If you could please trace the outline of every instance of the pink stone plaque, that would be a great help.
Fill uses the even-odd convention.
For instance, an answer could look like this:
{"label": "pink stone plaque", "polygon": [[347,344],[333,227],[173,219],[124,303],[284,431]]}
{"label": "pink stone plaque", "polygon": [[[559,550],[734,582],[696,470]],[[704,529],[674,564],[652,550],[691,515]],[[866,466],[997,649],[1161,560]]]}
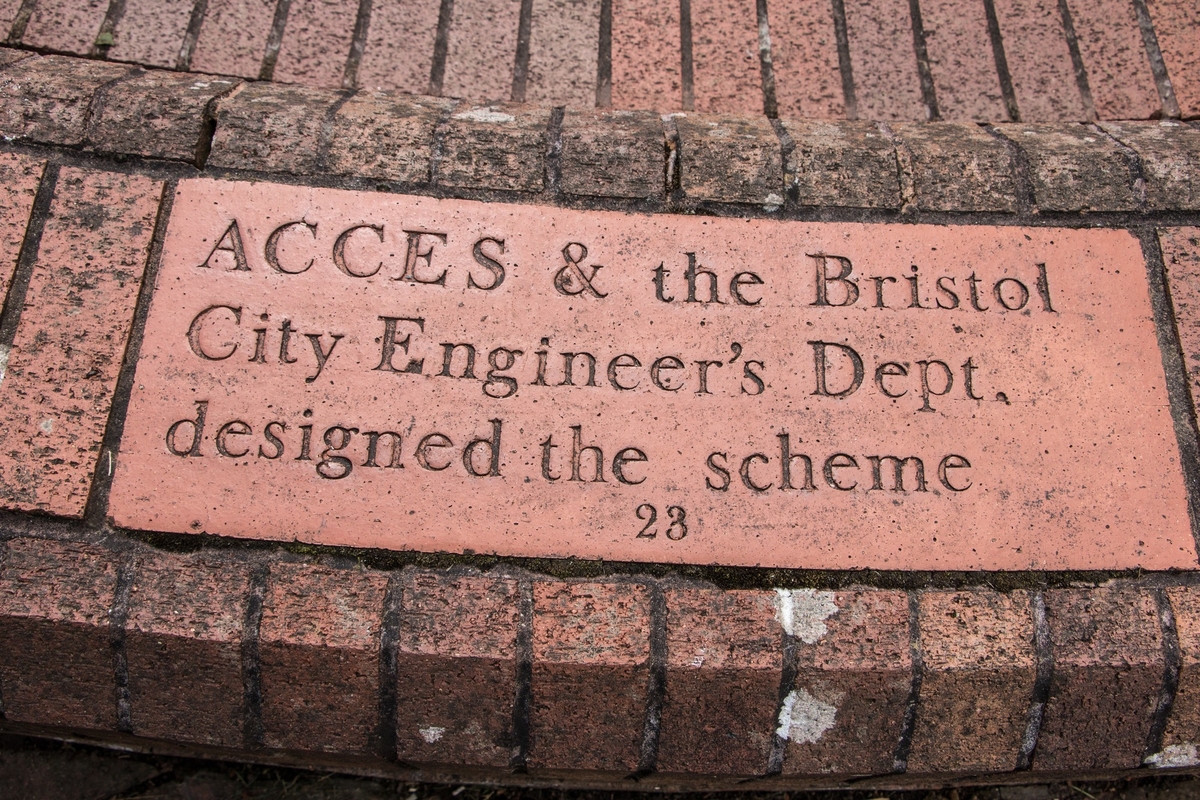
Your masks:
{"label": "pink stone plaque", "polygon": [[424,551],[802,568],[995,570],[1195,567],[1197,558],[1139,243],[1123,231],[791,222],[581,211],[241,182],[191,180],[180,182],[154,292],[112,491],[111,514],[116,524],[141,529]]}

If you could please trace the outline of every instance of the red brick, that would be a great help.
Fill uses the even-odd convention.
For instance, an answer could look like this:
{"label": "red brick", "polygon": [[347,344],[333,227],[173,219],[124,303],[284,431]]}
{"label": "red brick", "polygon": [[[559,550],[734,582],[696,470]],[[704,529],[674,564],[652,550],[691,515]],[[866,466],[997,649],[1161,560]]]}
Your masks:
{"label": "red brick", "polygon": [[1147,119],[1160,111],[1160,102],[1150,65],[1132,3],[1125,0],[1066,0],[1069,6],[1097,115],[1104,120]]}
{"label": "red brick", "polygon": [[510,101],[516,51],[520,0],[456,0],[449,36],[442,94],[482,103]]}
{"label": "red brick", "polygon": [[242,627],[249,581],[249,568],[219,552],[183,556],[149,551],[137,558],[131,592],[126,638],[126,648],[133,732],[141,736],[230,747],[242,745],[242,698],[241,649]]}
{"label": "red brick", "polygon": [[532,768],[566,768],[629,772],[637,766],[644,725],[647,699],[650,619],[648,588],[635,584],[534,582],[534,597],[531,738],[528,764]]}
{"label": "red brick", "polygon": [[409,572],[403,576],[402,608],[398,640],[397,756],[412,762],[507,766],[512,752],[512,725],[516,683],[517,582],[509,579],[477,576],[451,576],[429,572]]}
{"label": "red brick", "polygon": [[[33,52],[0,47],[0,70],[17,62],[35,56]],[[0,20],[0,26],[5,24]],[[0,27],[0,32],[6,28]]]}
{"label": "red brick", "polygon": [[340,107],[332,119],[327,161],[329,171],[339,174],[365,176],[394,181],[425,183],[429,180],[431,155],[435,129],[438,123],[453,107],[455,101],[430,98],[414,99],[408,96],[389,93],[360,92]]}
{"label": "red brick", "polygon": [[370,90],[392,90],[420,94],[428,92],[429,88],[440,4],[421,0],[397,0],[373,5],[366,44],[357,75],[359,85]]}
{"label": "red brick", "polygon": [[663,161],[664,132],[661,118],[650,112],[578,112],[567,110],[562,123],[561,186],[567,194],[612,197],[644,198],[663,195],[664,190]]}
{"label": "red brick", "polygon": [[827,592],[792,590],[792,631],[796,639],[799,667],[791,708],[791,728],[783,769],[785,774],[803,773],[872,774],[890,772],[912,681],[908,601],[905,593],[888,591]]}
{"label": "red brick", "polygon": [[612,106],[617,109],[670,111],[682,108],[681,61],[679,39],[679,4],[654,0],[613,0],[612,47]]}
{"label": "red brick", "polygon": [[983,3],[962,3],[955,0],[926,0],[921,5],[922,20],[940,117],[950,121],[994,121],[1008,118],[1004,106]]}
{"label": "red brick", "polygon": [[1042,211],[1131,210],[1137,208],[1137,199],[1133,192],[1133,177],[1125,154],[1118,145],[1105,136],[1083,126],[1021,125],[998,125],[1001,132],[1023,150],[1029,165],[1029,175],[1035,205]]}
{"label": "red brick", "polygon": [[915,206],[921,209],[952,211],[989,211],[1016,212],[1016,186],[1012,174],[1011,154],[1005,144],[976,126],[959,123],[936,123],[914,124],[901,123],[893,125],[893,130],[909,153]]}
{"label": "red brick", "polygon": [[783,201],[783,179],[781,146],[773,128],[765,117],[704,116],[680,114],[674,118],[679,135],[681,187],[688,197],[699,200],[751,203],[779,206]]}
{"label": "red brick", "polygon": [[194,5],[193,0],[125,0],[125,9],[115,32],[115,44],[109,51],[109,58],[151,66],[174,68],[178,60]]}
{"label": "red brick", "polygon": [[3,38],[7,40],[7,33],[10,29],[15,18],[22,4],[21,0],[0,0],[0,32],[3,32]]}
{"label": "red brick", "polygon": [[1190,755],[1191,765],[1196,765],[1196,746],[1200,739],[1200,587],[1187,586],[1167,589],[1166,593],[1174,613],[1181,659],[1179,681],[1175,698],[1162,742],[1164,754],[1186,757]]}
{"label": "red brick", "polygon": [[599,37],[600,0],[533,0],[528,81],[525,101],[544,105],[562,105],[580,109],[595,107]]}
{"label": "red brick", "polygon": [[268,747],[298,750],[372,754],[378,722],[379,674],[379,636],[387,579],[384,574],[299,564],[273,564],[264,601],[260,635],[264,742]]}
{"label": "red brick", "polygon": [[824,0],[797,0],[786,4],[776,4],[770,8],[770,27],[775,88],[779,115],[785,117],[837,119],[846,115],[831,3]]}
{"label": "red brick", "polygon": [[338,94],[333,91],[275,84],[249,84],[219,101],[216,108],[217,126],[209,161],[213,166],[304,174],[316,171],[324,118],[328,109],[338,100]]}
{"label": "red brick", "polygon": [[1080,121],[1085,119],[1084,107],[1077,87],[1073,65],[1056,0],[994,0],[1008,65],[1021,120],[1031,122]]}
{"label": "red brick", "polygon": [[1192,0],[1147,0],[1148,9],[1152,18],[1156,35],[1181,113],[1185,119],[1200,117],[1200,49],[1197,45],[1197,32],[1200,28],[1200,6]]}
{"label": "red brick", "polygon": [[668,652],[666,678],[667,693],[662,714],[657,769],[664,772],[690,772],[750,775],[763,772],[770,755],[781,676],[783,631],[776,617],[777,596],[774,592],[697,589],[666,590]]}
{"label": "red brick", "polygon": [[855,81],[858,118],[873,120],[924,120],[929,116],[922,97],[912,37],[910,13],[907,0],[846,0],[845,7],[853,76]]}
{"label": "red brick", "polygon": [[1124,144],[1136,151],[1139,157],[1144,184],[1146,207],[1155,210],[1200,210],[1200,182],[1194,178],[1200,171],[1200,130],[1172,120],[1154,122],[1103,123],[1101,127]]}
{"label": "red brick", "polygon": [[91,125],[90,142],[99,150],[181,160],[191,162],[196,160],[204,125],[206,108],[213,99],[233,89],[238,83],[237,79],[154,70],[112,87],[107,91],[102,107]]}
{"label": "red brick", "polygon": [[209,0],[205,17],[192,58],[191,68],[200,72],[259,78],[268,38],[273,24],[276,0]]}
{"label": "red brick", "polygon": [[24,33],[21,43],[25,45],[60,52],[85,55],[91,51],[109,6],[108,0],[40,0],[35,7]]}
{"label": "red brick", "polygon": [[0,134],[9,137],[30,139],[34,141],[71,146],[80,144],[85,140],[89,110],[96,91],[105,84],[130,73],[130,67],[95,61],[55,56],[25,59],[0,73]]}
{"label": "red brick", "polygon": [[901,193],[895,148],[875,123],[864,121],[811,122],[784,119],[783,124],[794,144],[785,166],[787,185],[796,189],[799,203],[805,206],[819,206],[900,208]]}
{"label": "red brick", "polygon": [[908,768],[913,772],[1002,772],[1014,768],[1025,731],[1037,669],[1031,601],[1028,592],[925,592],[920,599],[920,635],[924,673]]}
{"label": "red brick", "polygon": [[5,507],[82,517],[96,466],[150,244],[163,183],[139,176],[63,167],[49,215],[0,392],[0,497]]}
{"label": "red brick", "polygon": [[442,158],[439,164],[438,183],[468,188],[485,188],[534,192],[542,189],[544,180],[545,133],[551,110],[529,106],[466,107],[451,116],[444,128]]}
{"label": "red brick", "polygon": [[1158,233],[1168,283],[1168,287],[1176,317],[1176,326],[1187,372],[1188,381],[1194,404],[1200,396],[1200,228],[1195,227],[1159,228]]}
{"label": "red brick", "polygon": [[[356,20],[358,4],[353,2],[328,2],[324,0],[292,0],[278,58],[273,75],[274,80],[316,87],[337,89],[341,87]],[[396,43],[400,47],[408,47],[410,42]]]}
{"label": "red brick", "polygon": [[45,162],[27,156],[6,153],[0,155],[0,297],[6,297],[16,266],[25,235],[34,200],[45,166]]}
{"label": "red brick", "polygon": [[751,114],[762,113],[764,109],[761,84],[758,28],[755,4],[746,0],[691,0],[695,110],[705,112]]}
{"label": "red brick", "polygon": [[1133,768],[1139,766],[1163,680],[1162,638],[1155,598],[1148,592],[1132,588],[1107,588],[1050,590],[1045,593],[1054,662],[1054,673],[1032,767],[1040,771],[1114,769]]}
{"label": "red brick", "polygon": [[105,549],[90,545],[29,539],[10,540],[0,573],[0,650],[6,654],[0,662],[0,681],[5,717],[8,721],[91,729],[115,729],[117,721],[113,654],[110,642],[109,613],[114,601],[118,566],[115,556]]}

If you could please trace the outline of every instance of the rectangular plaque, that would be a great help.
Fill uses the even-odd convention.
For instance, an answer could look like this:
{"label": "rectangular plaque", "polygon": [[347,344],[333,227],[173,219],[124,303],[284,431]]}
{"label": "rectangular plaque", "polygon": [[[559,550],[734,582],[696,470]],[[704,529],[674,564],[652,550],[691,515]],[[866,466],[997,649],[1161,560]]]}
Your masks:
{"label": "rectangular plaque", "polygon": [[172,211],[114,479],[110,511],[117,524],[134,528],[395,549],[617,560],[815,568],[991,570],[1195,567],[1196,557],[1139,242],[1126,231],[1001,227],[813,223],[583,211],[200,179],[181,181]]}

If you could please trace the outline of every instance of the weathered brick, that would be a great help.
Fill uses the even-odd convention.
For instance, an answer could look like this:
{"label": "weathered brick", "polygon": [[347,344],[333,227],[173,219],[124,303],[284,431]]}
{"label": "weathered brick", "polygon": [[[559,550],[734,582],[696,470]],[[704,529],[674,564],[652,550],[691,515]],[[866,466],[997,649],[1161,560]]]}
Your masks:
{"label": "weathered brick", "polygon": [[[419,94],[429,92],[440,4],[413,0],[373,4],[367,39],[358,72],[358,85],[369,90],[392,90]],[[405,46],[396,46],[402,40]]]}
{"label": "weathered brick", "polygon": [[90,142],[99,150],[189,161],[195,161],[204,131],[205,109],[210,101],[234,88],[239,82],[235,79],[160,71],[151,71],[115,86],[108,91],[91,129]]}
{"label": "weathered brick", "polygon": [[1191,0],[1146,0],[1166,67],[1183,118],[1200,118],[1200,49],[1197,45],[1196,33],[1200,28],[1200,6]]}
{"label": "weathered brick", "polygon": [[356,95],[344,104],[332,118],[328,150],[328,169],[337,174],[363,176],[412,183],[428,183],[434,133],[438,123],[454,106],[454,101],[429,98],[416,99],[401,94],[364,92]]}
{"label": "weathered brick", "polygon": [[109,5],[108,0],[41,0],[35,6],[24,33],[22,44],[52,51],[85,55],[92,50]]}
{"label": "weathered brick", "polygon": [[641,198],[660,196],[664,190],[664,136],[661,118],[650,112],[583,112],[568,110],[564,115],[562,127],[561,189],[568,194],[587,196]]}
{"label": "weathered brick", "polygon": [[89,60],[51,56],[24,59],[0,73],[0,135],[62,145],[80,145],[85,139],[89,110],[96,91],[105,84],[131,72],[130,67]]}
{"label": "weathered brick", "polygon": [[532,700],[529,763],[530,768],[567,768],[629,772],[637,766],[644,724],[649,673],[649,593],[646,587],[634,584],[534,582]]}
{"label": "weathered brick", "polygon": [[1097,115],[1101,119],[1110,120],[1147,119],[1160,112],[1160,101],[1132,2],[1125,0],[1066,0],[1070,10]]}
{"label": "weathered brick", "polygon": [[1158,229],[1158,235],[1167,277],[1168,288],[1174,309],[1178,334],[1187,372],[1188,383],[1194,403],[1200,400],[1200,227],[1174,227]]}
{"label": "weathered brick", "polygon": [[1140,589],[1105,588],[1049,590],[1045,595],[1054,662],[1054,673],[1032,767],[1039,771],[1125,769],[1139,766],[1162,683],[1164,670],[1161,632],[1154,595]]}
{"label": "weathered brick", "polygon": [[321,141],[323,121],[327,112],[340,96],[336,92],[275,84],[250,84],[217,102],[217,128],[209,161],[214,166],[302,174],[316,172]]}
{"label": "weathered brick", "polygon": [[925,0],[921,4],[921,14],[939,112],[942,119],[952,121],[994,121],[1008,118],[1004,106],[983,3],[962,3],[955,0]]}
{"label": "weathered brick", "polygon": [[1076,82],[1073,63],[1062,25],[1062,19],[1056,0],[994,0],[997,16],[1020,118],[1032,122],[1083,121],[1086,115]]}
{"label": "weathered brick", "polygon": [[[27,58],[34,57],[34,53],[27,51],[0,47],[0,69],[2,69]],[[4,30],[6,26],[0,25],[0,30]]]}
{"label": "weathered brick", "polygon": [[10,286],[24,239],[34,200],[46,163],[28,156],[6,153],[0,155],[0,297],[6,297]]}
{"label": "weathered brick", "polygon": [[204,20],[192,57],[191,68],[200,72],[254,78],[259,77],[269,35],[272,27],[277,0],[209,0]]}
{"label": "weathered brick", "polygon": [[174,68],[178,60],[195,2],[187,0],[125,0],[125,6],[115,33],[115,43],[108,53],[110,59],[160,67]]}
{"label": "weathered brick", "polygon": [[1172,121],[1150,122],[1103,123],[1102,127],[1114,137],[1137,152],[1141,162],[1147,208],[1155,210],[1200,210],[1200,183],[1195,179],[1200,172],[1200,131]]}
{"label": "weathered brick", "polygon": [[1015,212],[1016,208],[1016,191],[1009,150],[1005,144],[974,125],[950,123],[926,123],[922,124],[894,124],[893,129],[910,155],[915,205],[923,210]]}
{"label": "weathered brick", "polygon": [[782,629],[776,617],[777,595],[773,592],[700,589],[672,589],[666,591],[668,652],[666,676],[667,693],[662,714],[657,767],[661,771],[752,775],[765,771],[771,749],[782,669]]}
{"label": "weathered brick", "polygon": [[691,0],[695,110],[710,113],[745,114],[762,113],[764,109],[761,85],[758,28],[755,4],[738,0]]}
{"label": "weathered brick", "polygon": [[327,2],[323,0],[293,0],[290,6],[286,25],[273,76],[274,80],[308,86],[336,89],[341,87],[354,29],[358,6],[355,2]]}
{"label": "weathered brick", "polygon": [[785,4],[770,7],[770,27],[775,88],[779,115],[784,118],[835,119],[846,115],[831,3],[820,0],[798,0]]}
{"label": "weathered brick", "polygon": [[162,192],[162,182],[144,177],[72,168],[62,168],[0,391],[0,501],[5,507],[79,517],[84,513],[132,320]]}
{"label": "weathered brick", "polygon": [[907,0],[846,0],[845,7],[852,71],[855,81],[858,118],[873,120],[926,120],[928,113],[922,97],[912,37],[910,10]]}
{"label": "weathered brick", "polygon": [[413,571],[403,575],[400,628],[398,637],[397,756],[411,762],[507,766],[512,752],[513,707],[516,694],[517,582],[510,579]]}
{"label": "weathered brick", "polygon": [[1137,205],[1129,163],[1119,146],[1104,136],[1084,126],[1005,124],[996,127],[1024,152],[1030,166],[1029,175],[1036,206],[1043,211],[1104,211],[1133,210]]}
{"label": "weathered brick", "polygon": [[514,62],[516,53],[520,3],[513,0],[455,0],[453,12],[453,21],[449,33],[443,87],[443,95],[463,98],[478,103],[503,103],[511,100]]}
{"label": "weathered brick", "polygon": [[613,108],[660,111],[674,111],[683,107],[679,31],[679,4],[654,0],[613,0],[611,104]]}
{"label": "weathered brick", "polygon": [[142,736],[230,747],[242,745],[242,702],[241,639],[250,568],[220,552],[186,555],[149,552],[138,555],[131,589],[126,638],[126,652],[133,733]]}
{"label": "weathered brick", "polygon": [[895,148],[874,123],[849,121],[833,122],[796,121],[784,119],[783,125],[795,145],[787,160],[787,186],[796,188],[800,205],[878,208],[898,208],[902,202]]}
{"label": "weathered brick", "polygon": [[524,106],[467,107],[453,114],[445,127],[442,158],[438,168],[438,182],[449,186],[539,192],[543,187],[546,130],[551,110]]}
{"label": "weathered brick", "polygon": [[920,635],[924,673],[908,768],[914,772],[1004,772],[1014,767],[1026,727],[1037,669],[1030,594],[1020,591],[1004,594],[987,591],[926,592],[920,597]]}
{"label": "weathered brick", "polygon": [[781,711],[777,733],[786,729],[788,740],[783,768],[784,774],[876,774],[890,771],[912,682],[908,599],[904,593],[889,591],[825,592],[809,590],[791,590],[791,627],[796,643],[799,669],[789,702]]}
{"label": "weathered brick", "polygon": [[580,110],[595,107],[599,40],[600,0],[533,0],[532,11],[529,70],[525,101],[545,105],[563,105]]}
{"label": "weathered brick", "polygon": [[[1175,755],[1190,760],[1193,764],[1178,764],[1179,766],[1194,765],[1197,759],[1196,746],[1200,739],[1200,586],[1174,587],[1166,590],[1175,618],[1180,654],[1180,670],[1178,687],[1164,734],[1158,762]],[[1175,764],[1159,764],[1165,766]]]}
{"label": "weathered brick", "polygon": [[367,754],[374,754],[378,718],[379,676],[379,636],[387,579],[383,574],[350,569],[335,569],[303,564],[279,563],[272,565],[263,607],[260,637],[264,744],[273,748]]}
{"label": "weathered brick", "polygon": [[781,205],[784,192],[781,147],[777,136],[766,117],[742,117],[680,114],[675,117],[680,143],[680,172],[682,189],[691,199],[773,205]]}
{"label": "weathered brick", "polygon": [[114,668],[109,614],[114,602],[118,567],[115,555],[97,546],[30,539],[10,540],[0,570],[0,648],[6,655],[0,662],[0,692],[3,699],[5,717],[8,721],[91,729],[116,729],[117,719]]}

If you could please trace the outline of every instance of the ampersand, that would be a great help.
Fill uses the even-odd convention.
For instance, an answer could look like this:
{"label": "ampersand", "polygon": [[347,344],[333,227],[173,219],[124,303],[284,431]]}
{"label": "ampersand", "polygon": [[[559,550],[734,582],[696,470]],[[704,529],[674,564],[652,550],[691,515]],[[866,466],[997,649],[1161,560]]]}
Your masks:
{"label": "ampersand", "polygon": [[562,253],[566,264],[556,272],[554,280],[555,289],[561,294],[568,296],[577,296],[587,291],[599,298],[604,298],[608,294],[599,291],[593,283],[598,272],[603,267],[597,264],[589,269],[581,263],[587,258],[588,250],[582,243],[570,242],[563,248]]}

